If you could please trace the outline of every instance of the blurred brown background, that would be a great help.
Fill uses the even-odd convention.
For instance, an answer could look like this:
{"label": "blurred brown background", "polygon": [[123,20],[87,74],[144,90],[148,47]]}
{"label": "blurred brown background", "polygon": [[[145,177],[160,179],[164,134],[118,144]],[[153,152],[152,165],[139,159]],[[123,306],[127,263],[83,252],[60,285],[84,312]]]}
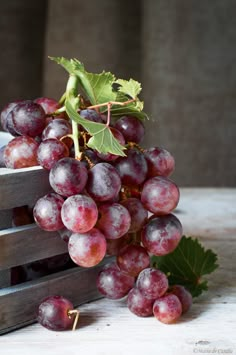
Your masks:
{"label": "blurred brown background", "polygon": [[1,3],[0,24],[1,67],[0,74],[0,105],[19,98],[33,98],[44,95],[57,98],[64,92],[67,76],[61,68],[47,59],[47,55],[56,56],[75,57],[84,62],[87,70],[99,72],[104,69],[115,73],[117,77],[132,78],[142,82],[145,111],[150,115],[144,146],[162,145],[172,152],[176,160],[176,169],[173,179],[181,186],[235,186],[236,178],[236,154],[235,149],[236,133],[236,0],[137,0],[133,1],[117,0],[82,0],[42,0],[38,1],[26,0],[9,0]]}

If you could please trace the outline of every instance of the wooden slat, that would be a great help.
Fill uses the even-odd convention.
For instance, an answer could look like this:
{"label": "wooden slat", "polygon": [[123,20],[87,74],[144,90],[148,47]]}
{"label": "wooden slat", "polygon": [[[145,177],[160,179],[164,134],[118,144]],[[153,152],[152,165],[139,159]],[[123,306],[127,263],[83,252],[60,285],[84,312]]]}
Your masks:
{"label": "wooden slat", "polygon": [[67,244],[62,240],[57,232],[47,232],[40,229],[34,224],[30,225],[12,228],[0,231],[0,270],[6,269],[11,267],[28,263],[33,261],[38,260],[63,253],[67,251]]}
{"label": "wooden slat", "polygon": [[0,210],[0,230],[3,229],[9,228],[12,227],[12,209],[8,209],[10,210]]}
{"label": "wooden slat", "polygon": [[0,289],[2,288],[9,287],[11,284],[11,270],[9,269],[1,271],[0,272]]}
{"label": "wooden slat", "polygon": [[26,205],[34,205],[38,198],[51,191],[48,178],[48,172],[40,167],[31,167],[33,168],[15,169],[6,169],[4,168],[0,169],[0,209],[12,209],[10,208]]}
{"label": "wooden slat", "polygon": [[91,301],[102,297],[97,291],[96,282],[97,274],[101,268],[110,258],[106,258],[99,266],[87,269],[76,267],[72,269],[63,271],[56,274],[44,277],[36,281],[29,282],[16,286],[0,290],[0,334],[2,334],[31,323],[35,321],[37,308],[41,300],[46,297],[52,295],[61,295],[69,299],[76,306],[88,301]]}

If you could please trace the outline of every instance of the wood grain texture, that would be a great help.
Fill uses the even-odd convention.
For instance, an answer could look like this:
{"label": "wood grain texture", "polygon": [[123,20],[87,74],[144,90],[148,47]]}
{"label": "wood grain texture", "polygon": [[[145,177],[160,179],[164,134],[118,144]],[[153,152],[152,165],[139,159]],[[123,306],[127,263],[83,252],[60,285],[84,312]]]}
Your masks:
{"label": "wood grain texture", "polygon": [[62,355],[66,353],[86,355],[90,354],[101,355],[163,355],[189,355],[197,353],[218,353],[236,354],[236,275],[235,250],[236,228],[236,189],[181,189],[181,199],[178,208],[178,216],[183,224],[185,234],[199,237],[206,248],[211,248],[218,254],[220,267],[213,274],[209,275],[209,291],[197,298],[189,312],[183,316],[177,324],[165,325],[152,318],[140,318],[130,313],[126,306],[125,300],[115,301],[104,299],[84,304],[79,307],[81,313],[77,332],[51,332],[37,324],[22,329],[5,335],[0,339],[1,351],[4,355],[42,355],[49,355],[53,354]]}
{"label": "wood grain texture", "polygon": [[33,206],[38,199],[47,193],[52,190],[51,189],[48,178],[48,171],[39,167],[34,167],[30,168],[26,168],[13,170],[4,168],[0,169],[0,210],[9,209],[20,206],[27,205]]}
{"label": "wood grain texture", "polygon": [[98,292],[96,286],[96,278],[100,269],[105,262],[105,261],[96,267],[88,269],[77,267],[55,274],[40,278],[40,279],[3,289],[0,290],[0,334],[4,333],[9,331],[26,325],[35,321],[37,308],[41,300],[50,295],[62,295],[71,300],[75,307],[82,303],[100,298],[102,297]]}
{"label": "wood grain texture", "polygon": [[0,232],[0,270],[6,269],[11,267],[28,263],[37,260],[64,253],[68,250],[67,245],[61,238],[57,232],[47,232],[42,230],[34,224],[30,225],[6,229]]}

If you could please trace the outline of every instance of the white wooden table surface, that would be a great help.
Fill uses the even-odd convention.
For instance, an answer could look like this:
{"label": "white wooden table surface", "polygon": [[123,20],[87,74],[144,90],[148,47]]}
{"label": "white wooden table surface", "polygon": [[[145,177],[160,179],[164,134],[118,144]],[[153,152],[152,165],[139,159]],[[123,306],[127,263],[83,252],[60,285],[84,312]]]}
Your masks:
{"label": "white wooden table surface", "polygon": [[0,355],[45,355],[52,354],[63,355],[67,354],[74,355],[117,355],[143,354],[150,355],[186,355],[206,353],[221,354],[236,354],[236,261],[235,257],[236,245],[236,189],[225,189],[201,188],[192,189],[186,188],[181,190],[181,200],[178,207],[178,216],[184,227],[184,234],[199,237],[205,247],[213,249],[218,255],[220,268],[208,277],[209,281],[209,291],[196,299],[189,313],[182,317],[180,322],[172,325],[165,325],[152,318],[139,318],[129,312],[124,301],[113,301],[105,299],[86,304],[80,307],[81,315],[78,329],[74,332],[57,332],[49,331],[37,324],[0,336]]}

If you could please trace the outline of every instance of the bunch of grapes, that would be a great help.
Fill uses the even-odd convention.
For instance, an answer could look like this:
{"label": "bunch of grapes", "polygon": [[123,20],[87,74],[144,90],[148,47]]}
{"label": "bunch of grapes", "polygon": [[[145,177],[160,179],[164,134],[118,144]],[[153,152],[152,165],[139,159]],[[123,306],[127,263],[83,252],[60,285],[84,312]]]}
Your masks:
{"label": "bunch of grapes", "polygon": [[[144,125],[138,118],[131,116],[123,116],[116,119],[112,118],[110,124],[111,133],[125,149],[126,156],[122,157],[111,153],[102,153],[87,147],[89,134],[78,124],[80,135],[77,143],[80,148],[81,156],[75,158],[74,142],[71,138],[72,133],[72,124],[65,112],[60,113],[60,104],[55,100],[47,98],[41,98],[34,100],[26,100],[9,103],[1,113],[1,127],[15,137],[0,152],[0,165],[15,169],[39,165],[49,171],[49,180],[52,191],[38,200],[33,209],[33,217],[39,227],[47,231],[58,231],[64,241],[68,243],[68,252],[74,263],[83,267],[92,267],[100,263],[106,255],[114,256],[116,261],[104,267],[98,276],[97,287],[101,294],[112,299],[119,299],[127,296],[127,303],[129,310],[139,316],[149,316],[153,314],[163,323],[171,323],[191,306],[191,294],[181,286],[169,287],[166,275],[150,266],[150,255],[162,256],[174,251],[180,241],[182,234],[182,226],[177,217],[172,213],[179,201],[179,188],[169,177],[173,173],[175,164],[173,156],[165,149],[157,146],[144,150],[140,145],[145,133]],[[94,109],[85,108],[79,111],[80,116],[90,121],[106,124],[107,117]],[[70,322],[65,322],[67,327]]]}

